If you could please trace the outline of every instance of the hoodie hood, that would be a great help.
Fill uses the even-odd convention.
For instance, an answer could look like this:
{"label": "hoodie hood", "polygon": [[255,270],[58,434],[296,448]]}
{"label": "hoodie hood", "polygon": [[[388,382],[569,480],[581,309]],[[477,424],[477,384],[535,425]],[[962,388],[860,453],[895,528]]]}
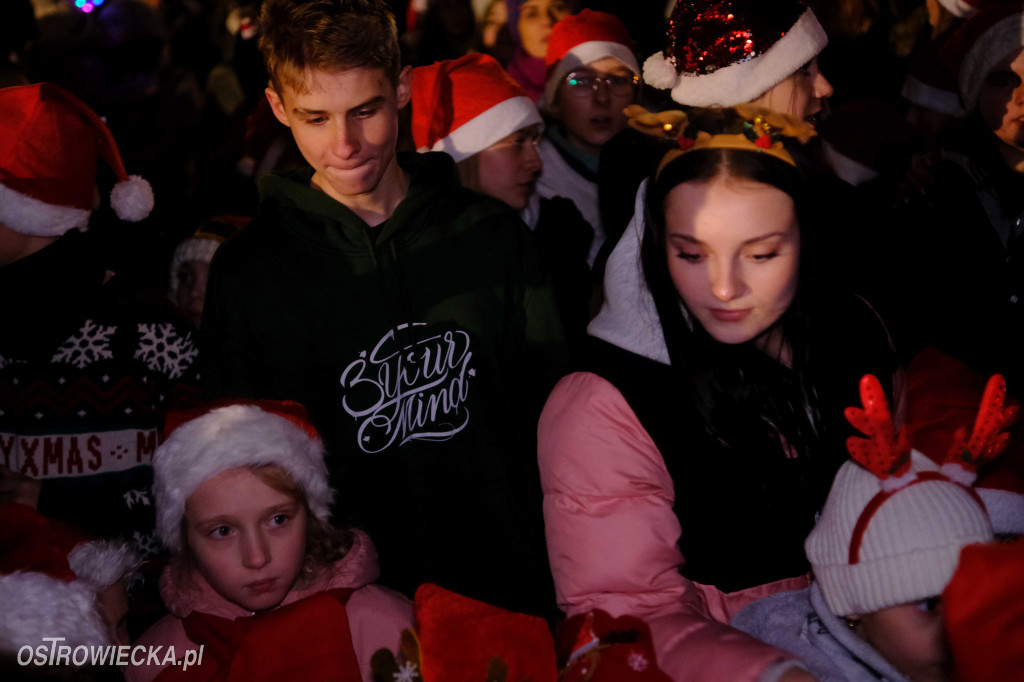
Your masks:
{"label": "hoodie hood", "polygon": [[644,279],[640,248],[644,234],[645,197],[648,180],[644,180],[638,188],[633,218],[607,260],[604,279],[605,300],[599,313],[588,326],[588,334],[630,352],[666,365],[670,364],[669,356],[654,299]]}
{"label": "hoodie hood", "polygon": [[314,171],[310,166],[283,173],[265,175],[260,182],[260,215],[275,218],[274,222],[291,231],[301,238],[329,248],[345,251],[366,252],[368,243],[379,245],[395,238],[412,216],[429,208],[433,200],[459,184],[455,163],[446,153],[400,153],[395,156],[398,164],[410,177],[410,186],[405,198],[379,230],[370,226],[345,205],[312,186],[311,181]]}

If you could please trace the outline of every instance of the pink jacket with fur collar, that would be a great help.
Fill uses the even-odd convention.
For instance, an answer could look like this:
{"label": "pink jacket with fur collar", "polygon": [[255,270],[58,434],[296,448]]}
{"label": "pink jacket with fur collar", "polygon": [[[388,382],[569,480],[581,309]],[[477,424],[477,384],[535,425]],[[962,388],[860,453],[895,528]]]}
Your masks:
{"label": "pink jacket with fur collar", "polygon": [[[413,627],[413,603],[395,591],[373,584],[379,574],[376,551],[368,535],[356,529],[353,547],[349,553],[307,589],[291,591],[281,604],[286,605],[325,590],[339,588],[355,588],[346,606],[355,653],[364,682],[372,682],[369,659],[376,650],[386,648],[397,653],[401,629]],[[168,646],[174,646],[176,657],[180,660],[186,650],[197,648],[186,636],[182,619],[194,611],[231,619],[250,616],[250,612],[220,596],[198,573],[183,577],[170,567],[161,575],[160,586],[161,595],[170,613],[146,631],[132,646],[164,646],[158,657],[162,658]],[[159,674],[164,666],[129,666],[126,672],[127,682],[149,682]]]}

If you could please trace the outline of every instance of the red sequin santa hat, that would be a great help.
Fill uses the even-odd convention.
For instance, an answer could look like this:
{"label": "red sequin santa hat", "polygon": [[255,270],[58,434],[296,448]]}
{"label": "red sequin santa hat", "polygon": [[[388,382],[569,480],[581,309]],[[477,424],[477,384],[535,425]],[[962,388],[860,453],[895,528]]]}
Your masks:
{"label": "red sequin santa hat", "polygon": [[1008,2],[994,5],[977,13],[969,19],[952,35],[939,52],[940,60],[950,72],[955,75],[964,107],[967,112],[973,111],[977,104],[979,94],[987,76],[1000,61],[1024,46],[1024,2]]}
{"label": "red sequin santa hat", "polygon": [[412,102],[412,133],[418,152],[443,151],[459,162],[487,148],[509,135],[527,126],[543,123],[539,113],[525,90],[510,77],[492,56],[472,53],[454,60],[448,60],[413,69]]}
{"label": "red sequin santa hat", "polygon": [[544,98],[547,104],[553,103],[557,88],[563,77],[575,69],[607,57],[615,58],[636,75],[640,75],[640,67],[632,47],[633,41],[624,24],[615,16],[607,13],[583,9],[580,13],[566,17],[553,26],[549,40],[545,58],[547,73]]}
{"label": "red sequin santa hat", "polygon": [[98,605],[97,596],[119,581],[130,581],[140,567],[140,559],[127,543],[97,539],[70,525],[45,517],[30,506],[12,503],[0,505],[0,546],[5,550],[0,556],[0,643],[0,652],[15,653],[25,646],[39,647],[43,637],[65,636],[63,644],[73,649],[78,646],[105,646],[113,643],[110,632]]}
{"label": "red sequin santa hat", "polygon": [[644,82],[653,87],[671,90],[671,96],[678,103],[690,106],[729,106],[752,101],[794,73],[820,53],[827,43],[827,36],[812,11],[800,0],[678,0],[670,18],[667,49],[646,59],[643,69]]}
{"label": "red sequin santa hat", "polygon": [[118,181],[111,193],[110,203],[117,216],[123,220],[137,222],[145,218],[152,209],[154,200],[150,184],[140,177],[126,174],[115,140],[106,125],[86,104],[63,89],[48,82],[0,89],[0,196],[0,223],[20,234],[57,237],[72,229],[86,230],[93,207],[98,157],[102,157],[115,173]]}

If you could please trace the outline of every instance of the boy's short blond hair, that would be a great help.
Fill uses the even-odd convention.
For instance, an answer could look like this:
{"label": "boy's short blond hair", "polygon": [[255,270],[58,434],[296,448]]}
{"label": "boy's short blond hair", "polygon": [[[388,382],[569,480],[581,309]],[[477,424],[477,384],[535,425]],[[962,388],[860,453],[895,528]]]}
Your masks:
{"label": "boy's short blond hair", "polygon": [[393,86],[397,86],[401,67],[401,56],[394,16],[383,0],[265,0],[259,18],[260,33],[259,44],[273,89],[280,95],[285,85],[301,91],[305,88],[304,73],[309,70],[333,72],[362,67],[383,69]]}

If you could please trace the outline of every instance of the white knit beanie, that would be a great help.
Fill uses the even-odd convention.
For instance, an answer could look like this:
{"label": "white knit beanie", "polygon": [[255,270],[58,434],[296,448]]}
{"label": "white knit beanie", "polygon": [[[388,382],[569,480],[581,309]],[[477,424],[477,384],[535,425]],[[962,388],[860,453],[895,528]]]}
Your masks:
{"label": "white knit beanie", "polygon": [[964,107],[969,113],[975,109],[982,88],[988,75],[1000,61],[1024,46],[1024,2],[1006,2],[994,5],[972,16],[949,38],[940,50],[939,57],[943,64],[956,78]]}
{"label": "white knit beanie", "polygon": [[204,482],[229,469],[248,466],[279,465],[303,489],[311,512],[322,521],[328,521],[333,492],[329,487],[322,443],[301,405],[286,401],[236,401],[231,404],[210,409],[174,428],[169,424],[167,440],[157,449],[153,459],[157,533],[166,547],[174,552],[181,549],[180,526],[187,498]]}
{"label": "white knit beanie", "polygon": [[956,569],[960,551],[965,545],[993,540],[993,532],[984,507],[970,488],[947,478],[932,461],[914,450],[910,478],[906,486],[887,493],[878,477],[855,462],[849,460],[839,470],[819,521],[805,542],[805,550],[826,603],[835,614],[840,616],[871,613],[887,607],[933,597],[941,593]]}

